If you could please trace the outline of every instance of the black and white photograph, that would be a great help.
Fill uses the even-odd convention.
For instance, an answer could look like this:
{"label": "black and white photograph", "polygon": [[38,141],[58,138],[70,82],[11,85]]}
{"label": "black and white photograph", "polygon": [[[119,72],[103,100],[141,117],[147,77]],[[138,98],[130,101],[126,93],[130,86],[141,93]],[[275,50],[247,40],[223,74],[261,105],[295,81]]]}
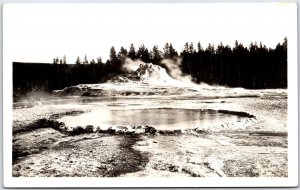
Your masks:
{"label": "black and white photograph", "polygon": [[[45,4],[8,4],[3,8],[4,54],[3,70],[4,78],[4,133],[5,176],[8,186],[28,186],[35,179],[42,179],[33,183],[35,187],[76,186],[77,182],[87,180],[85,186],[101,186],[100,181],[109,179],[113,186],[123,186],[118,180],[127,181],[127,186],[178,186],[190,185],[179,180],[191,180],[200,187],[202,180],[209,180],[206,186],[239,185],[239,181],[228,184],[225,180],[246,179],[255,180],[240,185],[258,185],[260,180],[264,185],[297,184],[298,172],[292,168],[297,166],[297,129],[297,38],[297,6],[293,3],[173,3],[153,4],[149,3]],[[88,183],[89,178],[100,183]]]}

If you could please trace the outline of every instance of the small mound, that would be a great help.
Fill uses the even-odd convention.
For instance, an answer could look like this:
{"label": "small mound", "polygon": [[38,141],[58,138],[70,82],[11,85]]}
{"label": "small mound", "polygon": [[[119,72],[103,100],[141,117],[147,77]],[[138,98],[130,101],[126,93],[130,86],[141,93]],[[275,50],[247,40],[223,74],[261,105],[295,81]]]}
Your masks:
{"label": "small mound", "polygon": [[78,96],[82,94],[82,89],[80,87],[76,86],[71,86],[69,87],[65,87],[64,89],[60,90],[54,90],[52,93],[55,95],[61,95]]}

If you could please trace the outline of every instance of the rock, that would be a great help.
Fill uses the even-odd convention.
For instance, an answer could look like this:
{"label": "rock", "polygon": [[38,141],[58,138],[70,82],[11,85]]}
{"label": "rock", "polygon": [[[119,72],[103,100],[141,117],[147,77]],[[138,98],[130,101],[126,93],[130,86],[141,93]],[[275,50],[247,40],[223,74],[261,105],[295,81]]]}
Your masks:
{"label": "rock", "polygon": [[101,89],[88,89],[86,92],[82,93],[81,97],[82,96],[91,97],[95,97],[106,96],[107,94],[107,92]]}
{"label": "rock", "polygon": [[124,135],[125,133],[125,131],[119,130],[118,131],[117,130],[115,134],[117,134]]}
{"label": "rock", "polygon": [[168,135],[172,136],[181,135],[182,133],[182,131],[180,130],[162,130],[158,131],[159,134],[168,136]]}
{"label": "rock", "polygon": [[21,165],[17,165],[15,168],[16,171],[19,171],[21,169]]}
{"label": "rock", "polygon": [[154,135],[157,131],[155,128],[148,126],[146,126],[145,129],[145,133],[152,134]]}
{"label": "rock", "polygon": [[72,131],[69,133],[72,135],[77,135],[85,133],[85,129],[80,126],[76,126],[78,127],[74,127]]}
{"label": "rock", "polygon": [[[133,126],[132,129],[142,129],[144,127],[140,126]],[[146,127],[147,127],[147,126],[146,125]]]}
{"label": "rock", "polygon": [[82,93],[82,89],[77,86],[69,86],[71,87],[67,87],[62,90],[57,90],[53,91],[53,94],[58,95],[80,95],[78,94]]}
{"label": "rock", "polygon": [[87,125],[85,129],[86,132],[89,133],[93,133],[94,131],[93,132],[94,128],[92,125]]}
{"label": "rock", "polygon": [[111,128],[113,127],[110,127],[107,129],[107,133],[112,134],[116,134],[116,130],[114,129]]}
{"label": "rock", "polygon": [[196,132],[200,134],[209,134],[209,132],[202,129],[196,128],[195,131]]}
{"label": "rock", "polygon": [[117,129],[127,131],[129,129],[125,126],[117,126]]}

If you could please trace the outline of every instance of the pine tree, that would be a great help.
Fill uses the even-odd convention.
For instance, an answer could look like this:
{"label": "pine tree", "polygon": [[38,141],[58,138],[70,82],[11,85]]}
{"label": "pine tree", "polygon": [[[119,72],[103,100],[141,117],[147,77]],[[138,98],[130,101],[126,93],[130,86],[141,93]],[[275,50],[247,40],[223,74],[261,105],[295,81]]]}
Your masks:
{"label": "pine tree", "polygon": [[80,57],[78,56],[75,63],[77,64],[75,65],[80,65],[81,63]]}
{"label": "pine tree", "polygon": [[124,63],[125,59],[127,58],[128,54],[127,50],[123,47],[121,47],[119,52],[117,56],[119,62]]}
{"label": "pine tree", "polygon": [[151,54],[150,52],[151,58],[151,60],[153,64],[159,64],[162,59],[162,55],[161,57],[162,52],[160,50],[159,52],[158,46],[154,46],[152,49]]}
{"label": "pine tree", "polygon": [[102,59],[101,57],[97,57],[97,64],[103,64]]}
{"label": "pine tree", "polygon": [[109,63],[110,67],[112,70],[112,72],[117,73],[121,72],[121,62],[118,58],[114,47],[112,46],[110,50],[110,58]]}
{"label": "pine tree", "polygon": [[96,63],[94,59],[92,59],[90,63],[91,64],[95,64]]}
{"label": "pine tree", "polygon": [[136,54],[135,49],[133,44],[131,44],[130,47],[128,54],[128,57],[134,60],[135,58],[136,60]]}
{"label": "pine tree", "polygon": [[89,63],[87,57],[87,55],[85,53],[83,64],[88,64]]}
{"label": "pine tree", "polygon": [[195,50],[194,49],[193,43],[191,42],[188,49],[189,49],[189,53],[194,53]]}
{"label": "pine tree", "polygon": [[59,58],[57,57],[55,61],[56,61],[56,64],[60,63],[59,62]]}
{"label": "pine tree", "polygon": [[197,51],[198,53],[203,51],[203,49],[200,42],[198,42],[197,47]]}
{"label": "pine tree", "polygon": [[169,49],[169,58],[172,58],[178,56],[178,54],[176,50],[174,49],[172,44],[170,42]]}
{"label": "pine tree", "polygon": [[110,50],[110,59],[109,60],[111,65],[116,65],[118,61],[116,53],[115,48],[112,46]]}
{"label": "pine tree", "polygon": [[143,43],[139,48],[137,54],[137,58],[141,59],[143,62],[149,63],[151,60],[150,61],[150,56],[148,50],[144,45]]}
{"label": "pine tree", "polygon": [[170,58],[170,47],[169,43],[166,43],[164,47],[163,48],[163,58]]}
{"label": "pine tree", "polygon": [[63,58],[63,64],[66,64],[67,60],[66,62],[66,55],[64,55]]}

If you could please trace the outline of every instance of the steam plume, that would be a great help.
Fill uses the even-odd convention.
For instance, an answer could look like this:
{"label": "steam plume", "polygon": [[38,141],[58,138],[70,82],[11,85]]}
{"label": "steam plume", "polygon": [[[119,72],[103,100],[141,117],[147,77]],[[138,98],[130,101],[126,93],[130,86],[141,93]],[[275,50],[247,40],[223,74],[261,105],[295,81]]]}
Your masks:
{"label": "steam plume", "polygon": [[144,65],[145,63],[143,61],[139,60],[133,60],[129,58],[126,58],[122,66],[122,70],[128,72],[132,72],[137,70],[140,66],[140,65]]}
{"label": "steam plume", "polygon": [[[164,69],[160,68],[161,67],[157,66],[154,67],[158,67],[157,73],[153,73],[154,69],[149,69],[154,66],[151,63],[148,64],[140,60],[133,60],[129,58],[126,58],[122,66],[122,70],[126,72],[132,72],[137,71],[140,69],[150,71],[152,72],[152,78],[153,76],[153,75],[157,75],[156,78],[161,78],[168,79],[169,82],[171,78],[184,82],[191,83],[192,83],[192,77],[189,75],[184,75],[180,67],[181,65],[182,59],[180,58],[169,59],[165,59],[161,61],[161,64],[165,65],[168,69],[168,74],[163,72]],[[159,68],[162,69],[160,72]]]}
{"label": "steam plume", "polygon": [[182,72],[181,68],[180,68],[182,60],[181,58],[177,58],[175,59],[165,59],[161,61],[161,64],[165,65],[168,69],[169,73],[170,74],[172,78],[185,82],[192,82],[192,78],[191,75],[184,75]]}

